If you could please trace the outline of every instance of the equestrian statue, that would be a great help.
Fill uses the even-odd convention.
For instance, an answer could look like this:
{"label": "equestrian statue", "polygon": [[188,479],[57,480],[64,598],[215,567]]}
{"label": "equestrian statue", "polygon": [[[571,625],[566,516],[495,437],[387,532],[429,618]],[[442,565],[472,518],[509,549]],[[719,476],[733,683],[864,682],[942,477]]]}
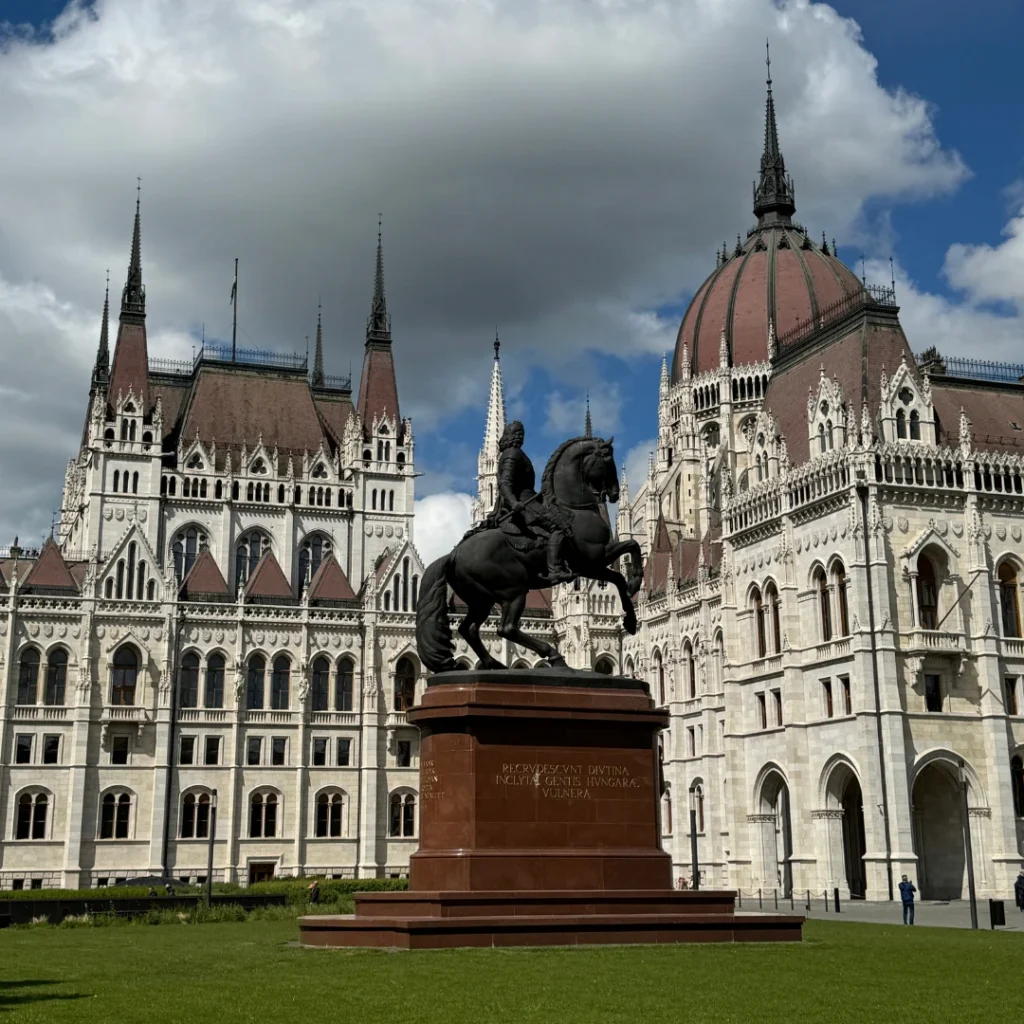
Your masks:
{"label": "equestrian statue", "polygon": [[[465,535],[452,552],[434,561],[424,572],[419,594],[416,629],[418,651],[424,666],[436,673],[455,669],[453,643],[449,621],[449,587],[466,606],[466,613],[457,629],[478,657],[481,669],[503,669],[507,667],[489,654],[478,633],[496,603],[500,608],[498,635],[543,657],[552,668],[569,668],[554,646],[519,629],[528,591],[584,577],[613,584],[618,590],[624,613],[624,628],[633,635],[638,625],[632,599],[641,586],[643,575],[641,549],[636,541],[614,539],[603,503],[619,499],[618,475],[613,452],[613,441],[587,436],[567,440],[556,449],[544,470],[539,491],[535,490],[535,469],[522,447],[526,435],[522,423],[514,421],[507,426],[499,442],[498,495],[492,513]],[[626,576],[610,566],[623,556],[629,556]]]}

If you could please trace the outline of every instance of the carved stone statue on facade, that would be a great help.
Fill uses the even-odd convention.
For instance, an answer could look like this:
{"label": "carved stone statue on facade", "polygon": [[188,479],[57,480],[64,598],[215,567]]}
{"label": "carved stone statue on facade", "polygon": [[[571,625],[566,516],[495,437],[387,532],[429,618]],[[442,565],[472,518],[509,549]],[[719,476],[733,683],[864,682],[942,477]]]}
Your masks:
{"label": "carved stone statue on facade", "polygon": [[[538,492],[533,466],[522,449],[525,431],[517,420],[507,426],[500,443],[499,495],[494,509],[481,525],[468,532],[453,551],[430,565],[424,573],[417,610],[417,647],[423,664],[435,673],[454,669],[454,650],[448,618],[450,588],[467,609],[458,631],[478,657],[482,669],[505,668],[487,651],[478,633],[496,603],[500,608],[499,636],[544,657],[553,667],[568,668],[564,659],[552,645],[519,629],[529,591],[579,576],[612,583],[618,590],[625,614],[624,629],[634,634],[637,621],[632,599],[642,584],[642,555],[636,540],[614,540],[603,505],[607,501],[618,502],[619,484],[611,440],[589,437],[572,438],[558,447],[545,468]],[[629,556],[629,579],[609,566],[625,554]]]}

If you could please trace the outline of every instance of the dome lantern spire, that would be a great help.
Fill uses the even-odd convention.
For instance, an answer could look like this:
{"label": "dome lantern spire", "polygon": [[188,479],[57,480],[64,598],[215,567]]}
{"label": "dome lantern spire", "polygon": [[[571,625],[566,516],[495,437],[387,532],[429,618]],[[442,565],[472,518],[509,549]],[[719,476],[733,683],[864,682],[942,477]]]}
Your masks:
{"label": "dome lantern spire", "polygon": [[770,49],[766,41],[767,90],[765,116],[764,147],[760,165],[760,178],[754,192],[754,213],[758,218],[759,227],[770,224],[789,224],[795,209],[793,184],[786,172],[784,160],[779,144],[770,70]]}

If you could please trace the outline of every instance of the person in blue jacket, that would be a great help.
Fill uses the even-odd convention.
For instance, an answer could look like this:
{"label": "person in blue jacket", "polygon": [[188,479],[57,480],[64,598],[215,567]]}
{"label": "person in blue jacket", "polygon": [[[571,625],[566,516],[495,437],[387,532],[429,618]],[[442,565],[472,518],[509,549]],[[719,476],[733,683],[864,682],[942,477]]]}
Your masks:
{"label": "person in blue jacket", "polygon": [[917,890],[913,883],[909,881],[907,875],[903,875],[898,887],[902,902],[904,924],[914,925],[914,916],[915,912],[914,903],[914,895]]}

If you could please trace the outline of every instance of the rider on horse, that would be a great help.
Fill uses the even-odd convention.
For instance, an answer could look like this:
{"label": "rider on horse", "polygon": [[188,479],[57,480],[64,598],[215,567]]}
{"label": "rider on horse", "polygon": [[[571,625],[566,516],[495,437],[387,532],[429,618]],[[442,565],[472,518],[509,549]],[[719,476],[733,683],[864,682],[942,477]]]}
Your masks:
{"label": "rider on horse", "polygon": [[[546,578],[549,585],[574,579],[574,575],[565,563],[563,549],[566,538],[565,525],[561,521],[560,510],[546,504],[535,490],[536,479],[533,464],[522,448],[525,437],[524,425],[516,419],[507,425],[498,444],[500,453],[497,470],[498,484],[498,496],[494,508],[480,527],[485,529],[503,525],[506,533],[544,541],[547,563]],[[499,522],[506,513],[508,517],[504,524]]]}

